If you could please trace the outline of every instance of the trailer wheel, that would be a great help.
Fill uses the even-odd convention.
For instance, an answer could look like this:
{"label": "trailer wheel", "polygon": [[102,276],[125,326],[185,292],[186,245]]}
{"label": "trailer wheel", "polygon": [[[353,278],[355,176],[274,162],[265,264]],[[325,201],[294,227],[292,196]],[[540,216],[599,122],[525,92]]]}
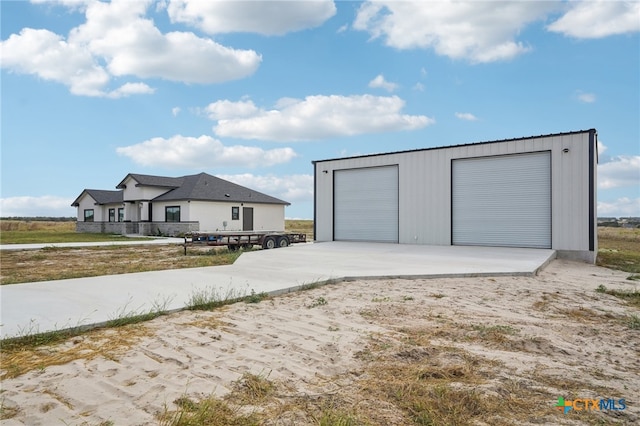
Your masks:
{"label": "trailer wheel", "polygon": [[289,245],[290,243],[288,238],[284,236],[280,237],[279,237],[277,241],[278,248],[290,246]]}
{"label": "trailer wheel", "polygon": [[237,251],[239,246],[235,244],[229,244],[228,247],[229,251],[235,252],[236,251]]}
{"label": "trailer wheel", "polygon": [[242,244],[242,249],[246,250],[250,250],[251,249],[253,245],[249,243],[246,243]]}
{"label": "trailer wheel", "polygon": [[276,248],[277,244],[276,242],[276,238],[274,237],[269,236],[264,239],[263,245],[263,249],[271,249]]}

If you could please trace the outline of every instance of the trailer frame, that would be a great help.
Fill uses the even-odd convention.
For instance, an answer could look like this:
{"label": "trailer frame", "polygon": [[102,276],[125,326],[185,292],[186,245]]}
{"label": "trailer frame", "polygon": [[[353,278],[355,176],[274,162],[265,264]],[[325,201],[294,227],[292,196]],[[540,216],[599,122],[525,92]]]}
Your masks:
{"label": "trailer frame", "polygon": [[185,256],[187,247],[191,245],[226,246],[230,251],[235,251],[241,248],[246,249],[251,248],[255,245],[259,245],[264,249],[270,249],[286,247],[295,243],[302,243],[306,242],[306,234],[302,233],[273,231],[221,231],[217,232],[192,232],[184,235],[184,244]]}

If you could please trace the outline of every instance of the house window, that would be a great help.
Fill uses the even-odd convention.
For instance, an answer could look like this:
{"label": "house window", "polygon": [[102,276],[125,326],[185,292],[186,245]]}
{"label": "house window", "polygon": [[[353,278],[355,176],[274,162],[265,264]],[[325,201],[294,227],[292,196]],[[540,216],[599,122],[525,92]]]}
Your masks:
{"label": "house window", "polygon": [[124,208],[118,208],[118,222],[123,222],[124,220]]}
{"label": "house window", "polygon": [[115,210],[114,208],[110,208],[108,212],[109,212],[109,217],[108,221],[111,222],[115,222]]}
{"label": "house window", "polygon": [[165,221],[168,222],[180,222],[180,207],[178,206],[168,206],[166,207],[165,208]]}
{"label": "house window", "polygon": [[232,220],[239,220],[239,207],[232,207]]}
{"label": "house window", "polygon": [[84,221],[87,222],[94,222],[94,210],[92,209],[85,209],[84,212]]}

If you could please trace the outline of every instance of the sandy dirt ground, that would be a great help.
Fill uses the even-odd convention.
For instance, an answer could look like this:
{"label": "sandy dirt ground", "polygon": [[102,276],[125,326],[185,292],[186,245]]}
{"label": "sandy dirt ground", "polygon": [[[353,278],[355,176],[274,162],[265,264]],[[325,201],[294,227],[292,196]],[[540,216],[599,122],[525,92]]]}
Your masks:
{"label": "sandy dirt ground", "polygon": [[[479,394],[485,399],[501,399],[514,408],[501,412],[477,414],[476,424],[640,424],[640,330],[629,325],[640,312],[619,298],[595,291],[601,284],[610,289],[639,289],[639,283],[625,279],[629,274],[574,262],[556,260],[536,277],[513,277],[412,280],[376,280],[345,282],[250,303],[241,302],[212,311],[188,311],[167,315],[135,326],[79,336],[66,343],[40,350],[55,353],[93,343],[87,354],[121,334],[132,337],[115,350],[97,349],[98,354],[79,358],[59,365],[47,366],[2,381],[3,425],[135,425],[158,424],[163,413],[175,411],[180,397],[196,401],[214,396],[224,399],[247,372],[266,379],[279,389],[265,406],[252,408],[269,414],[264,424],[318,424],[307,403],[288,404],[284,401],[317,401],[329,395],[365,424],[416,424],[411,411],[388,395],[381,373],[390,365],[422,368],[421,378]],[[559,396],[568,399],[625,399],[625,410],[571,411],[565,414],[554,406]],[[437,370],[460,373],[438,376]]]}

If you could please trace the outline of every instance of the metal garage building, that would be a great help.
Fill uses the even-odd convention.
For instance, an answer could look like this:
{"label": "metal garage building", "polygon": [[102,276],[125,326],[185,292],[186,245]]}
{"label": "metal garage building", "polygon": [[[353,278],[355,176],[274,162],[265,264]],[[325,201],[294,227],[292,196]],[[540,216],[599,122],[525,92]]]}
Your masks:
{"label": "metal garage building", "polygon": [[410,244],[499,246],[555,249],[561,257],[595,262],[597,250],[596,190],[597,134],[595,129],[523,138],[317,161],[313,161],[315,194],[314,224],[316,241],[365,241]]}

